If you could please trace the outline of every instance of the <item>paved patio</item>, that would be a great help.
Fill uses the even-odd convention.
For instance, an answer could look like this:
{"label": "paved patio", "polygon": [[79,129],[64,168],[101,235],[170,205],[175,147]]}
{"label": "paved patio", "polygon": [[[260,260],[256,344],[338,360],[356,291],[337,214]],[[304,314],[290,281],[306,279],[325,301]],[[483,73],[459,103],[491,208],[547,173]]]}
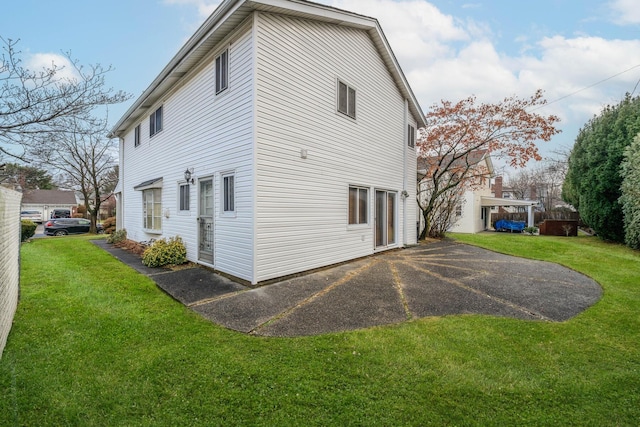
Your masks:
{"label": "paved patio", "polygon": [[386,252],[309,274],[256,288],[249,288],[201,267],[188,268],[176,271],[148,268],[142,265],[140,258],[101,241],[95,242],[129,265],[152,278],[165,292],[211,321],[233,330],[259,335],[292,337],[358,329],[401,322],[424,317],[464,314],[481,314],[535,321],[564,321],[579,314],[602,298],[602,289],[595,281],[579,273],[552,263],[528,260],[500,254],[479,248],[445,240],[405,249]]}

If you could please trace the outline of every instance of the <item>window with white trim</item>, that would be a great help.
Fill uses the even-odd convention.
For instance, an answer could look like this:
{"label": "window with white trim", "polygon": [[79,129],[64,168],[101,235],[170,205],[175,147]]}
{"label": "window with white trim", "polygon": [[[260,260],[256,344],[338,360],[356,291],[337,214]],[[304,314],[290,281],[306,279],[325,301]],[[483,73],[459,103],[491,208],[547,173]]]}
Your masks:
{"label": "window with white trim", "polygon": [[179,185],[179,211],[190,211],[190,185],[187,183]]}
{"label": "window with white trim", "polygon": [[161,105],[157,110],[150,115],[150,127],[149,125],[150,133],[150,137],[153,136],[162,130],[163,126],[163,108]]}
{"label": "window with white trim", "polygon": [[412,148],[415,148],[415,129],[410,123],[408,126],[407,138],[408,136],[408,146]]}
{"label": "window with white trim", "polygon": [[223,213],[231,213],[235,212],[235,176],[232,172],[228,174],[222,174],[222,185],[223,189],[222,193],[223,201]]}
{"label": "window with white trim", "polygon": [[228,50],[224,50],[215,60],[215,74],[216,94],[220,93],[228,88]]}
{"label": "window with white trim", "polygon": [[135,127],[134,132],[134,147],[136,147],[140,145],[140,124],[139,124]]}
{"label": "window with white trim", "polygon": [[161,188],[151,188],[142,191],[143,203],[143,226],[145,230],[160,231],[162,228],[162,192]]}
{"label": "window with white trim", "polygon": [[348,116],[354,119],[356,118],[356,93],[355,89],[351,87],[342,81],[338,80],[338,103],[337,108],[339,112]]}
{"label": "window with white trim", "polygon": [[360,187],[350,186],[349,189],[349,202],[348,222],[350,225],[361,224],[368,224],[368,189]]}

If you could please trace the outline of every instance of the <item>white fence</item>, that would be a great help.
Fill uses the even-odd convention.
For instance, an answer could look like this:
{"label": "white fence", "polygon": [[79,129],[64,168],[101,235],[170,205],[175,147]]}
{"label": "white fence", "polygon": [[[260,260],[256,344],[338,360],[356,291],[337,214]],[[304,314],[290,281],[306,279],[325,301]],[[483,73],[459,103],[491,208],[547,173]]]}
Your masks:
{"label": "white fence", "polygon": [[12,324],[19,298],[19,278],[20,266],[19,262],[20,244],[20,209],[22,193],[0,187],[0,313],[0,357],[1,359]]}

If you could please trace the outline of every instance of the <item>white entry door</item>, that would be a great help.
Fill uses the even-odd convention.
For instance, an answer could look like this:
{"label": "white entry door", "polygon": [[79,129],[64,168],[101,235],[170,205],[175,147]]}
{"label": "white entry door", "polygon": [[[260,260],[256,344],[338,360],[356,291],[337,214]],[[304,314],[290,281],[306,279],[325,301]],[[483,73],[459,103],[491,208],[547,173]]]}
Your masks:
{"label": "white entry door", "polygon": [[198,259],[212,265],[214,264],[214,211],[213,178],[207,178],[199,180],[198,195],[199,204],[198,209],[199,214],[198,221],[199,248]]}

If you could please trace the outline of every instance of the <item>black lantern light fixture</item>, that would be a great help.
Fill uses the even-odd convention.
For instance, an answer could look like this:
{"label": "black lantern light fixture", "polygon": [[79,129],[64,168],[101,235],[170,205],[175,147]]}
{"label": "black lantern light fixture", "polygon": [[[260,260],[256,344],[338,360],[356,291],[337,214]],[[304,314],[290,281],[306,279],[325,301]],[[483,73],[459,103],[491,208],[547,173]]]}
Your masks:
{"label": "black lantern light fixture", "polygon": [[184,177],[187,182],[192,184],[194,183],[194,179],[192,177],[193,172],[193,168],[189,169],[190,168],[187,168],[184,173]]}

